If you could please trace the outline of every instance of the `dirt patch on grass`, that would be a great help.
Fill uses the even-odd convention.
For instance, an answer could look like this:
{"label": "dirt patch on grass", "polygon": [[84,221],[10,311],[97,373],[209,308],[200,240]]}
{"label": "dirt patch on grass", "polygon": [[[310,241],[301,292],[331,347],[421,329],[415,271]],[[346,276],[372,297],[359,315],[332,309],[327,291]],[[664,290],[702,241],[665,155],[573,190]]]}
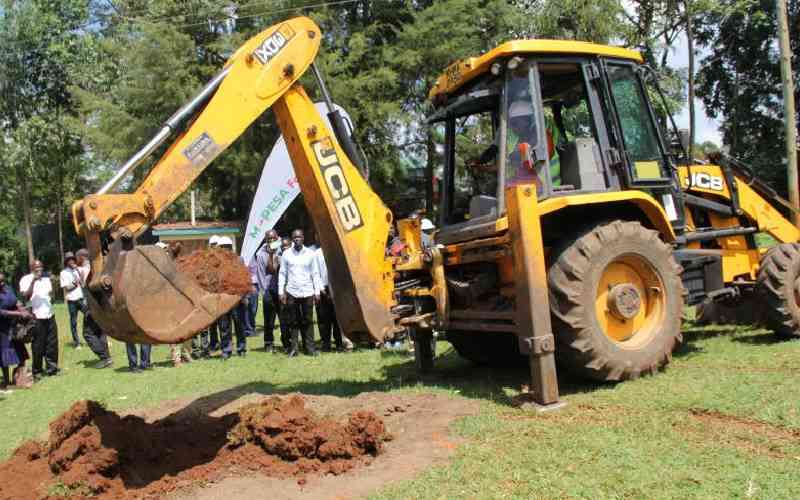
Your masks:
{"label": "dirt patch on grass", "polygon": [[380,453],[387,436],[382,420],[372,412],[360,411],[349,414],[343,424],[329,418],[321,418],[306,408],[303,397],[294,396],[286,398],[273,397],[217,418],[209,417],[177,422],[169,418],[149,423],[137,416],[122,417],[91,401],[78,402],[50,424],[50,439],[43,443],[33,441],[23,444],[6,463],[0,465],[0,498],[36,499],[48,493],[91,494],[98,498],[159,497],[177,488],[182,482],[213,479],[226,470],[241,467],[275,477],[301,477],[313,474],[341,474],[363,463],[363,457],[375,457]]}
{"label": "dirt patch on grass", "polygon": [[690,409],[689,413],[691,420],[686,424],[679,424],[681,433],[686,434],[693,440],[700,440],[712,442],[715,446],[721,444],[731,446],[746,453],[767,456],[779,459],[787,458],[791,456],[789,449],[800,447],[800,430],[790,429],[772,424],[704,409]]}
{"label": "dirt patch on grass", "polygon": [[175,263],[178,271],[190,277],[204,290],[214,293],[224,293],[232,295],[243,295],[249,293],[252,286],[248,269],[241,261],[237,255],[230,251],[219,248],[210,248],[196,251],[187,256],[179,257]]}
{"label": "dirt patch on grass", "polygon": [[393,480],[405,479],[453,453],[458,443],[448,434],[448,426],[456,417],[477,412],[477,403],[431,395],[407,396],[368,393],[349,399],[321,396],[286,395],[281,397],[222,393],[194,401],[171,402],[135,415],[118,415],[89,400],[78,403],[51,423],[49,440],[25,442],[0,468],[0,499],[37,499],[55,496],[110,498],[258,498],[269,490],[271,498],[324,498],[351,497],[367,494]]}

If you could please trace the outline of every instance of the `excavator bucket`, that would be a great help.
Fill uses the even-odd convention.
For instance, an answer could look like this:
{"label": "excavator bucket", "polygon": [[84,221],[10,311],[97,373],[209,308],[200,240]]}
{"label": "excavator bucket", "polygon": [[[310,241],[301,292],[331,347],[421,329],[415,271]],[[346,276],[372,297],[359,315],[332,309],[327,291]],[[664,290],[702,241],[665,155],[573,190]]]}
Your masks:
{"label": "excavator bucket", "polygon": [[110,336],[121,341],[152,344],[170,344],[183,342],[209,326],[220,316],[229,311],[241,300],[241,296],[211,293],[201,288],[190,278],[178,272],[173,260],[163,249],[153,246],[133,246],[129,249],[124,249],[120,241],[114,243],[106,256],[103,271],[99,276],[93,277],[87,299],[92,316],[101,328]]}

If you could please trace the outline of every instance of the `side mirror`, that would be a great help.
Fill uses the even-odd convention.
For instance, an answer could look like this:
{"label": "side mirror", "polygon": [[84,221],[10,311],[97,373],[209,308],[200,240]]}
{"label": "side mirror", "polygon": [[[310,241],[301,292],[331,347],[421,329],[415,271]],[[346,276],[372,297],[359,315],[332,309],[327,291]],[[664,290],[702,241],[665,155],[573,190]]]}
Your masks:
{"label": "side mirror", "polygon": [[689,148],[690,136],[688,129],[679,129],[678,134],[678,138],[680,143],[684,150],[688,152]]}
{"label": "side mirror", "polygon": [[684,158],[685,154],[688,154],[689,146],[689,134],[688,129],[681,129],[676,132],[673,130],[670,136],[670,141],[669,148],[672,155],[676,158]]}

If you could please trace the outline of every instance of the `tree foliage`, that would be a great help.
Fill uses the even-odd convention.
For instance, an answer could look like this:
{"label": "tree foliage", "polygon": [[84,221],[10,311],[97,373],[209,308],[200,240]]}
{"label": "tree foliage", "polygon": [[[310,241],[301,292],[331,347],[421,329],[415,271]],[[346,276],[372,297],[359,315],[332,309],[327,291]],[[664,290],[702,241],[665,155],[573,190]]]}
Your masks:
{"label": "tree foliage", "polygon": [[[785,193],[786,177],[785,152],[783,129],[783,108],[776,24],[775,2],[766,0],[724,0],[717,9],[704,12],[698,31],[698,40],[708,48],[708,55],[702,59],[699,73],[698,92],[710,116],[720,119],[724,142],[731,155],[742,159],[779,191]],[[800,47],[800,32],[790,29],[790,41],[793,53],[792,66],[796,69],[800,63],[797,52]],[[800,19],[800,2],[789,0],[788,4],[789,26],[796,28]],[[795,100],[799,98],[797,80],[795,86]]]}
{"label": "tree foliage", "polygon": [[[368,159],[370,183],[390,203],[406,195],[420,168],[439,164],[441,132],[424,124],[430,110],[426,95],[442,71],[456,60],[484,52],[502,42],[525,37],[576,39],[640,48],[647,63],[661,76],[670,111],[675,112],[685,103],[686,72],[666,64],[681,34],[690,15],[700,43],[712,53],[703,63],[697,90],[712,113],[727,120],[723,130],[733,152],[750,160],[780,157],[780,119],[777,63],[770,39],[774,25],[771,2],[756,0],[515,0],[353,0],[325,3],[314,0],[283,0],[276,2],[197,0],[0,0],[0,67],[0,176],[4,183],[0,202],[15,209],[0,218],[0,266],[24,267],[25,235],[20,221],[28,218],[33,226],[63,222],[65,246],[75,248],[67,217],[70,204],[95,189],[159,129],[166,119],[213,77],[240,44],[266,27],[296,15],[310,15],[325,33],[317,63],[336,102],[345,107],[354,120],[356,138]],[[202,174],[196,184],[201,218],[246,220],[265,158],[280,133],[269,111],[262,116]],[[162,220],[188,218],[188,196],[180,198]],[[140,181],[166,145],[127,182],[128,190]],[[301,80],[315,100],[322,98],[311,74]],[[57,245],[33,250],[56,262]],[[303,211],[295,206],[288,216],[294,220]],[[794,22],[797,2],[790,2]]]}

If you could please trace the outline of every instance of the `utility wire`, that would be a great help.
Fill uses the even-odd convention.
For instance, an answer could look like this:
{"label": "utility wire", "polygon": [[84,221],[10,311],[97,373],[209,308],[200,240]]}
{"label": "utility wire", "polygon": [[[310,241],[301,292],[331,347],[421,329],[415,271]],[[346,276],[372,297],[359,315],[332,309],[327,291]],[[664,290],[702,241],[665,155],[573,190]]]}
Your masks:
{"label": "utility wire", "polygon": [[[226,21],[235,21],[241,19],[248,19],[268,15],[282,14],[288,12],[294,12],[323,7],[343,5],[362,1],[360,0],[336,0],[331,2],[327,2],[273,10],[267,10],[239,16],[228,16],[221,18],[209,18],[199,22],[173,25],[172,27],[176,29],[181,28],[188,28],[196,26],[202,26],[212,23],[216,23]],[[5,51],[16,56],[38,52],[42,48],[35,48],[17,51]],[[131,18],[117,14],[124,19],[137,23],[160,24],[157,22],[147,21],[143,19]],[[6,41],[3,46],[9,48],[14,45],[21,46],[26,45],[26,42],[12,41]],[[77,27],[72,31],[78,31],[86,29],[96,23],[96,21],[92,21]],[[170,16],[164,19],[176,18],[179,16]]]}
{"label": "utility wire", "polygon": [[[241,15],[233,14],[229,14],[219,18],[208,18],[201,22],[181,24],[175,25],[176,28],[203,25],[208,23],[229,20],[243,19],[265,15],[299,11],[330,6],[344,5],[361,1],[362,0],[337,0],[326,2],[260,11],[255,13]],[[120,13],[116,14],[129,21],[136,22],[155,24],[162,22],[166,20],[189,17],[199,15],[194,13],[164,15],[153,17],[142,17],[130,16]],[[257,0],[236,6],[238,11],[250,7],[262,5],[269,2],[262,0]],[[220,10],[234,5],[219,6]]]}
{"label": "utility wire", "polygon": [[[134,19],[144,21],[149,21],[153,22],[164,19],[175,18],[179,16],[186,17],[196,15],[196,13],[188,12],[181,14],[161,14],[153,16],[142,15],[150,9],[138,9],[130,11],[126,11],[114,6],[114,10],[121,16],[127,19]],[[225,4],[221,3],[216,6],[210,6],[212,9],[221,10],[228,8],[235,7],[237,11],[243,9],[260,5],[280,3],[273,0],[253,0],[240,4],[229,3]],[[304,8],[308,6],[300,6],[292,8],[292,10]],[[183,4],[188,10],[189,2]],[[113,0],[104,0],[109,4]]]}
{"label": "utility wire", "polygon": [[[317,8],[332,6],[338,6],[358,2],[362,0],[334,0],[336,1],[325,2],[314,4],[270,10],[266,10],[244,15],[229,15],[219,18],[208,18],[198,22],[179,24],[170,26],[176,29],[200,26],[206,25],[210,23],[215,23],[227,21],[233,21],[269,15],[273,15],[290,12],[294,12]],[[160,24],[164,20],[175,19],[180,16],[184,16],[189,14],[182,14],[162,17],[162,21],[153,21],[142,18],[130,17],[120,14],[115,14],[126,20],[136,23],[152,24],[153,25]],[[91,21],[77,27],[72,31],[78,31],[86,29],[96,23],[96,21]],[[3,47],[10,47],[14,45],[21,46],[26,45],[26,42],[12,41],[7,41]],[[26,50],[16,51],[16,55],[33,53],[41,49],[35,48]],[[263,2],[253,2],[248,5],[256,5]],[[15,51],[5,51],[6,55]]]}

